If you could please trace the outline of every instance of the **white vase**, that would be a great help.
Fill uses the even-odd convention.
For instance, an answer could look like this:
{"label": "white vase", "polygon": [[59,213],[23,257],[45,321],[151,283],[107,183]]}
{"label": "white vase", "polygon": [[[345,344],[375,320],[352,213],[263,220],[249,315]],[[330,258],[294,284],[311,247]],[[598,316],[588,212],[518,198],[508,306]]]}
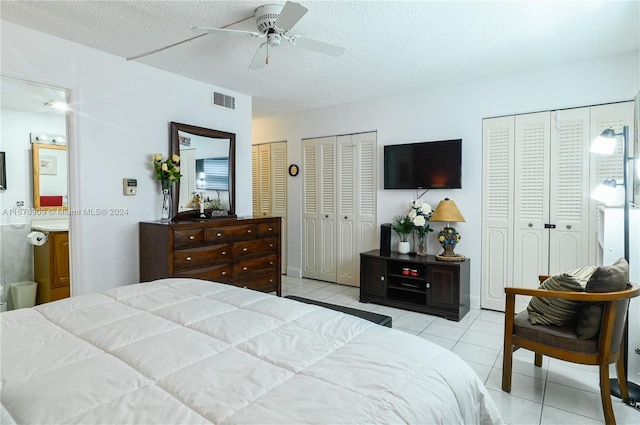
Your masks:
{"label": "white vase", "polygon": [[398,252],[402,254],[405,254],[409,252],[410,250],[410,244],[411,243],[407,242],[400,241],[398,244]]}

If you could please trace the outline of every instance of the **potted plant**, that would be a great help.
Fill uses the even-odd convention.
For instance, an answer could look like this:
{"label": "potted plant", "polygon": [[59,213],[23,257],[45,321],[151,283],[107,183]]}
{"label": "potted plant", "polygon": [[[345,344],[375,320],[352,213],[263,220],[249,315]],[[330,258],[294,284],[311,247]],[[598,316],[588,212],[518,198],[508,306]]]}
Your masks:
{"label": "potted plant", "polygon": [[398,235],[400,239],[398,246],[398,252],[404,254],[408,253],[410,250],[410,245],[408,241],[408,237],[414,229],[414,225],[411,219],[406,215],[399,215],[394,217],[392,222],[391,227]]}

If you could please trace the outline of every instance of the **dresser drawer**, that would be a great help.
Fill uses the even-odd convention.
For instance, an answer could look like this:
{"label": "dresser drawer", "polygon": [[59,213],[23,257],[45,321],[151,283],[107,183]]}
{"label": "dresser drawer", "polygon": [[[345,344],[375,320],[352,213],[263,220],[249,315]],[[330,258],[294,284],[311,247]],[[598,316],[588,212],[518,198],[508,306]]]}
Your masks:
{"label": "dresser drawer", "polygon": [[252,276],[242,281],[235,283],[239,286],[246,287],[250,289],[268,292],[277,291],[277,272],[273,271]]}
{"label": "dresser drawer", "polygon": [[190,278],[229,283],[233,278],[233,272],[231,263],[223,263],[215,266],[199,269],[190,270],[178,272],[173,275],[176,277]]}
{"label": "dresser drawer", "polygon": [[242,240],[252,239],[256,237],[257,233],[256,225],[252,224],[247,224],[243,225],[229,226],[214,228],[206,228],[205,239],[208,244],[223,242],[228,242]]}
{"label": "dresser drawer", "polygon": [[263,223],[258,224],[258,235],[262,237],[271,235],[275,235],[274,236],[279,234],[279,223],[274,221],[275,222]]}
{"label": "dresser drawer", "polygon": [[233,271],[234,277],[237,279],[242,279],[243,277],[252,273],[270,269],[276,270],[277,264],[277,254],[272,254],[264,256],[242,260],[234,262]]}
{"label": "dresser drawer", "polygon": [[173,255],[174,259],[174,271],[183,270],[194,269],[208,266],[213,264],[232,260],[232,244],[221,244],[221,245],[205,246],[205,247],[175,250]]}
{"label": "dresser drawer", "polygon": [[174,248],[181,248],[199,246],[203,246],[205,238],[205,234],[204,229],[191,229],[189,230],[178,230],[174,231]]}
{"label": "dresser drawer", "polygon": [[277,250],[277,238],[269,238],[265,239],[251,240],[246,241],[236,242],[233,245],[233,258],[237,260],[256,254]]}

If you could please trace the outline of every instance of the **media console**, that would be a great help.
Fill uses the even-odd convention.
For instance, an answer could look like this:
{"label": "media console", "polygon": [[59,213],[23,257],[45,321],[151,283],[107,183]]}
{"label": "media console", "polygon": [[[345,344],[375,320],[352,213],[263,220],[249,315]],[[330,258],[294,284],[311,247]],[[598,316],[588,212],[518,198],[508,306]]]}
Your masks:
{"label": "media console", "polygon": [[423,257],[391,252],[389,256],[381,256],[379,249],[361,253],[360,282],[360,301],[373,303],[436,315],[451,320],[460,321],[470,309],[470,259],[458,262],[437,261],[433,255]]}

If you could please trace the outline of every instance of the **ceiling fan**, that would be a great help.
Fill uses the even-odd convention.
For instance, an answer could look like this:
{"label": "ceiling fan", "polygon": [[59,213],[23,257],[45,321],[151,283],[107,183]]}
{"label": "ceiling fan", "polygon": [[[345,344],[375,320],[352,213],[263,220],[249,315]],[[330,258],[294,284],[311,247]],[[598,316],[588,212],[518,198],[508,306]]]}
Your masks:
{"label": "ceiling fan", "polygon": [[263,5],[257,8],[254,15],[258,32],[218,28],[194,27],[193,31],[201,33],[239,35],[267,39],[259,47],[249,67],[253,69],[260,69],[269,64],[269,49],[279,46],[283,40],[288,40],[291,44],[336,57],[343,53],[345,48],[295,34],[290,31],[309,10],[298,3],[287,1],[284,6],[272,4]]}

